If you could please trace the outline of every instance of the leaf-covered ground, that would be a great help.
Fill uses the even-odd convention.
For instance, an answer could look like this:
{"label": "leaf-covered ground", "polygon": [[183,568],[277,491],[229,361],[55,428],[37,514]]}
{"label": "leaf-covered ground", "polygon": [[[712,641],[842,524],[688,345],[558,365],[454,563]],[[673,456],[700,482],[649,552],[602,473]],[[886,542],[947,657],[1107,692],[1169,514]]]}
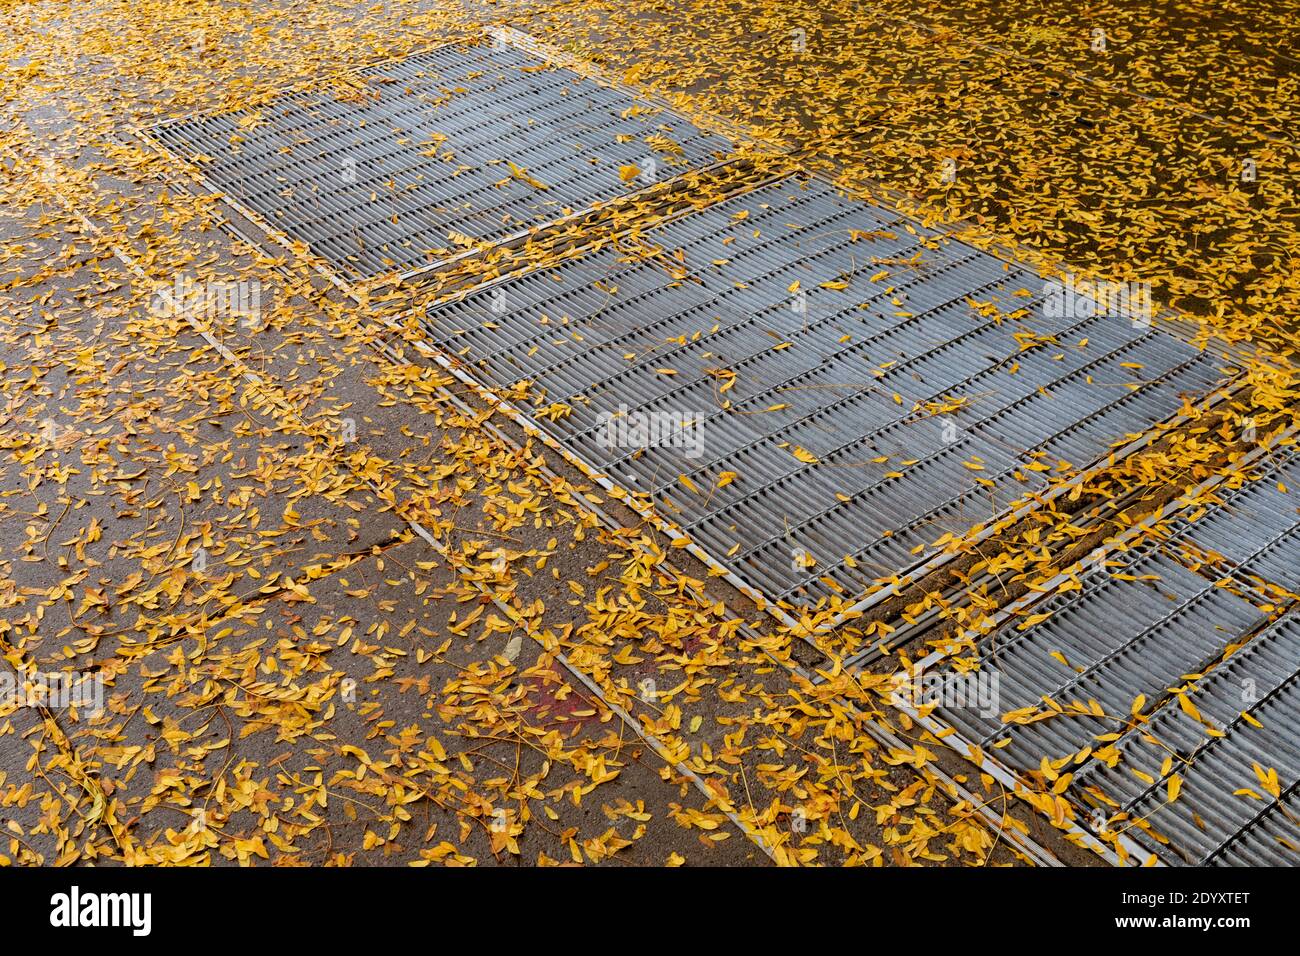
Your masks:
{"label": "leaf-covered ground", "polygon": [[[730,117],[855,185],[889,190],[899,204],[1015,246],[1032,261],[1073,263],[1154,286],[1159,299],[1200,317],[1222,335],[1276,349],[1279,362],[1254,368],[1241,409],[1200,414],[1172,439],[1088,480],[1065,506],[967,551],[966,574],[994,570],[998,583],[947,609],[959,641],[1014,589],[1050,578],[1096,534],[1104,503],[1135,490],[1158,494],[1240,466],[1242,415],[1269,437],[1292,425],[1295,387],[1287,360],[1298,308],[1295,9],[1250,3],[1221,18],[1195,3],[1042,4],[1028,11],[991,3],[569,3],[120,2],[3,4],[0,169],[0,363],[4,388],[0,449],[0,650],[12,672],[66,670],[102,675],[109,688],[102,713],[10,706],[0,716],[0,863],[253,864],[1008,864],[1022,861],[1015,835],[1032,829],[1068,857],[1071,846],[1043,821],[1066,825],[1076,811],[1042,778],[1016,799],[892,709],[884,676],[845,676],[836,662],[891,632],[936,597],[821,637],[818,652],[740,599],[542,447],[350,302],[332,296],[302,256],[267,257],[221,230],[217,202],[178,191],[168,166],[126,131],[156,119],[261,102],[285,85],[510,24],[670,97],[685,111]],[[204,280],[257,279],[271,308],[267,328],[202,327],[157,306],[156,291],[182,272]],[[588,510],[604,504],[625,526],[611,532]],[[834,675],[815,687],[800,675],[803,665]]]}

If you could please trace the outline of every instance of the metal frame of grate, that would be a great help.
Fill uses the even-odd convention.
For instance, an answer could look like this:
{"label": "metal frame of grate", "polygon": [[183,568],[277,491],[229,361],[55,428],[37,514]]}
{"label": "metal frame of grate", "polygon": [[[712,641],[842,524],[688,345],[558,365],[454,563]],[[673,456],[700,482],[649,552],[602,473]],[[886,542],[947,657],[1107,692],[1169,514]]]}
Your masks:
{"label": "metal frame of grate", "polygon": [[[1174,844],[1142,840],[1168,862],[1197,864],[1281,861],[1284,855],[1266,837],[1297,836],[1295,820],[1284,809],[1300,785],[1300,752],[1292,730],[1300,720],[1300,621],[1294,608],[1275,620],[1276,606],[1250,589],[1254,579],[1263,578],[1295,591],[1300,560],[1300,519],[1277,483],[1292,489],[1300,483],[1300,455],[1293,451],[1278,454],[1262,476],[1218,495],[1219,502],[1194,521],[1185,516],[1168,526],[1163,537],[1111,559],[1107,567],[1079,576],[1081,588],[1034,601],[1032,611],[1052,616],[1023,630],[994,629],[980,641],[985,665],[997,671],[1001,693],[997,716],[985,717],[965,708],[939,706],[933,713],[963,740],[985,751],[1009,739],[996,750],[1003,765],[1024,770],[1085,748],[1103,734],[1119,732],[1120,763],[1112,768],[1095,760],[1076,770],[1069,790],[1083,798],[1094,790],[1119,805],[1105,820],[1150,819]],[[1159,703],[1148,723],[1133,731],[1112,717],[1073,716],[1007,728],[999,715],[1051,699],[1063,704],[1096,700],[1108,715],[1127,714],[1139,695]],[[1254,764],[1277,769],[1282,793],[1261,802],[1231,796],[1240,789],[1258,787]],[[1190,674],[1207,673],[1191,695],[1199,712],[1222,736],[1207,733],[1207,726],[1176,704],[1169,691]],[[1173,772],[1184,778],[1178,804],[1169,804],[1164,793]],[[1212,553],[1218,559],[1202,574],[1187,557]],[[1233,644],[1244,645],[1224,661],[1223,652]]]}
{"label": "metal frame of grate", "polygon": [[[140,132],[175,158],[197,168],[204,184],[257,225],[302,243],[352,282],[395,274],[406,280],[468,253],[457,235],[478,242],[502,242],[671,180],[679,173],[718,165],[732,152],[732,141],[701,128],[656,100],[602,84],[498,38],[489,45],[472,47],[450,45],[357,71],[354,75],[365,91],[332,88],[290,91],[261,108],[160,123]],[[628,182],[621,171],[631,166],[641,171]]]}
{"label": "metal frame of grate", "polygon": [[[1089,464],[1178,411],[1185,393],[1203,394],[1223,379],[1214,356],[1161,331],[1106,317],[1050,319],[1037,314],[1039,276],[875,205],[845,200],[825,183],[788,178],[659,225],[643,234],[670,254],[646,259],[606,248],[556,268],[488,282],[429,309],[424,325],[434,343],[498,395],[528,381],[539,399],[525,417],[590,472],[650,496],[662,516],[682,528],[706,556],[735,556],[733,582],[769,602],[860,593],[881,574],[900,573],[945,530],[957,533],[1006,513],[1009,504],[1047,485],[1034,462],[1059,458]],[[610,446],[611,414],[623,409],[679,422],[675,441],[650,448]],[[978,397],[941,422],[923,409],[956,393]],[[704,446],[694,455],[684,439],[696,428],[704,429]],[[807,553],[819,569],[800,574],[794,558]],[[737,376],[723,395],[717,371],[724,366]],[[1056,335],[1028,347],[1017,335]],[[790,449],[810,449],[818,462],[800,461]],[[567,412],[541,424],[546,405]],[[891,281],[869,281],[883,265]]]}

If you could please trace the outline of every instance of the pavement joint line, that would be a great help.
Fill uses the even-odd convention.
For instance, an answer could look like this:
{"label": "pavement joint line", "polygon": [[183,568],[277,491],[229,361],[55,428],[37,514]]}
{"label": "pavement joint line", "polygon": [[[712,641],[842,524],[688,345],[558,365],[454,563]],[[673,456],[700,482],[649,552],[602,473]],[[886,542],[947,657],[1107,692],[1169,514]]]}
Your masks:
{"label": "pavement joint line", "polygon": [[[105,239],[112,254],[138,278],[146,282],[150,281],[149,277],[130,254],[126,252],[117,244],[108,239],[102,229],[88,218],[54,184],[45,184],[46,190],[58,199],[65,211],[77,218],[86,228],[96,235]],[[260,388],[262,383],[224,344],[211,335],[209,331],[192,320],[186,311],[180,308],[170,290],[161,287],[158,292],[166,299],[172,308],[185,315],[187,324],[224,358],[237,367],[248,382]],[[23,159],[12,146],[5,143],[2,147],[19,166],[23,163]]]}
{"label": "pavement joint line", "polygon": [[[1013,827],[1008,828],[996,814],[968,788],[959,783],[938,764],[933,764],[928,771],[948,785],[992,826],[995,832],[1002,833],[1039,866],[1060,867],[1065,866],[1050,849],[1037,842],[1027,834],[1022,834]],[[857,716],[863,718],[866,731],[881,744],[903,752],[910,748],[889,729],[865,715],[850,701],[845,701],[847,708]],[[1004,783],[1003,812],[1006,816],[1006,801],[1017,795],[1015,788],[1006,788]],[[797,664],[792,670],[805,679],[809,679],[807,671]],[[917,776],[924,778],[917,770]]]}
{"label": "pavement joint line", "polygon": [[[47,726],[55,732],[54,742],[67,759],[79,770],[76,781],[101,809],[91,822],[96,826],[104,825],[120,849],[124,852],[123,839],[129,841],[129,834],[119,834],[117,828],[103,816],[103,797],[92,777],[81,768],[81,762],[76,748],[59,725],[54,715],[42,708],[42,715]],[[236,356],[205,329],[199,326],[186,314],[187,323],[212,347],[241,373],[246,380],[260,390],[265,388],[260,379],[243,365]],[[66,211],[80,221],[87,230],[104,239],[104,232],[87,217],[54,185],[47,183],[45,189],[56,198]],[[140,279],[148,281],[148,276],[133,258],[110,239],[107,243],[115,258]],[[3,147],[17,165],[23,164],[23,157],[7,143]],[[160,290],[175,308],[177,304],[169,291]],[[9,646],[7,641],[0,639],[0,645]]]}
{"label": "pavement joint line", "polygon": [[[554,655],[598,699],[622,720],[675,771],[685,776],[708,801],[716,805],[734,825],[777,864],[782,863],[764,837],[744,823],[735,811],[720,804],[720,794],[714,793],[696,772],[674,760],[674,756],[655,736],[648,734],[637,720],[622,707],[607,699],[597,684],[573,664],[564,653],[550,648],[525,624],[525,633],[543,650]],[[259,389],[276,389],[268,395],[312,433],[311,427],[276,387],[263,382],[236,356],[194,320],[187,311],[182,311],[187,323],[248,381]],[[64,207],[96,235],[106,239],[103,230],[88,218],[55,186],[49,184],[48,189]],[[411,529],[442,555],[451,556],[450,550],[416,520],[401,516]],[[116,258],[139,278],[147,282],[149,277],[132,256],[109,239],[108,244]],[[493,592],[478,581],[469,581],[473,586],[492,601],[497,608],[516,624],[521,623],[516,613]],[[4,145],[4,149],[20,164],[23,159],[10,146]],[[164,289],[162,294],[176,307],[175,299]],[[367,477],[366,483],[378,490],[373,481]],[[456,399],[449,391],[448,398]]]}
{"label": "pavement joint line", "polygon": [[[638,720],[624,708],[609,699],[594,680],[574,665],[564,653],[557,648],[551,648],[536,634],[533,627],[523,622],[522,617],[494,592],[477,580],[470,580],[471,584],[493,603],[498,609],[517,625],[523,624],[526,635],[544,651],[552,654],[599,700],[623,721],[675,771],[686,776],[703,795],[727,816],[740,832],[745,835],[777,864],[782,863],[761,833],[753,830],[732,810],[721,805],[719,795],[710,790],[702,778],[693,770],[674,758],[670,751],[654,736],[645,732]],[[408,524],[434,549],[445,556],[451,556],[451,551],[415,520],[408,520]],[[459,402],[449,391],[446,396],[452,401]]]}
{"label": "pavement joint line", "polygon": [[[365,305],[373,288],[383,284],[383,279],[352,284],[294,244],[290,238],[209,181],[195,165],[179,158],[144,130],[132,128],[134,135],[163,157],[189,172],[210,195],[217,197],[291,253],[306,262],[351,299]],[[650,101],[673,114],[683,116],[681,110],[651,91],[630,87],[595,64],[570,55],[515,29],[489,27],[483,35],[492,42],[502,41],[553,64],[613,87],[635,99]],[[724,573],[730,583],[817,649],[796,620],[729,569],[725,567],[692,541],[687,549],[710,567]],[[773,158],[788,156],[790,151],[718,116],[703,116],[719,135],[727,136],[763,150]],[[658,191],[673,192],[674,186],[687,181],[689,175],[705,176],[738,166],[743,160],[733,157],[632,193],[630,199]],[[599,204],[547,224],[548,229],[587,215],[597,215],[630,197]],[[478,253],[472,249],[397,277],[401,282]],[[792,175],[791,169],[761,177],[759,182],[740,183],[733,193],[742,194]],[[560,444],[547,436],[547,441],[593,479],[612,488],[612,484],[593,473],[585,463],[576,462]],[[464,295],[510,277],[509,273],[494,280],[476,282],[452,295]],[[655,226],[688,215],[692,210],[681,210],[654,218]],[[531,235],[530,229],[494,242],[494,247],[503,247],[520,236]],[[661,524],[666,533],[680,536],[656,516],[649,519]],[[611,238],[629,233],[628,226],[611,232]],[[433,50],[463,45],[453,41],[436,46]],[[578,255],[588,250],[591,244],[581,244],[573,251]],[[454,375],[465,378],[455,366],[445,366]],[[405,57],[395,57],[383,62],[395,62]],[[379,320],[393,328],[383,315]],[[234,231],[248,242],[240,229]],[[356,69],[337,74],[347,76]]]}
{"label": "pavement joint line", "polygon": [[[262,216],[212,183],[195,164],[175,155],[168,147],[148,134],[148,129],[128,128],[135,140],[180,171],[187,173],[199,190],[174,175],[150,174],[161,184],[195,198],[204,196],[218,200],[285,252],[305,264],[332,285],[340,293],[375,316],[372,295],[388,288],[398,290],[406,286],[412,300],[424,302],[422,307],[477,291],[491,283],[531,272],[537,267],[531,263],[492,279],[477,278],[445,292],[436,291],[422,299],[420,284],[405,286],[406,280],[437,272],[452,263],[472,261],[482,255],[484,250],[472,249],[406,273],[349,281],[308,249],[304,250],[293,239]],[[792,175],[791,168],[765,173],[747,182],[742,178],[729,185],[725,174],[732,171],[746,172],[746,159],[734,155],[725,160],[682,173],[648,187],[547,222],[540,232],[525,229],[495,241],[491,249],[506,249],[515,243],[532,239],[550,230],[561,236],[557,227],[628,206],[637,198],[671,200],[696,178],[708,182],[711,176],[730,188],[717,201],[728,199]],[[580,257],[605,242],[619,240],[644,228],[635,223],[613,229],[607,236],[587,241],[578,241],[564,250],[566,256]],[[227,216],[220,217],[222,227],[253,249],[265,253],[268,248]],[[651,224],[660,225],[694,212],[694,207],[651,213]],[[113,141],[122,144],[123,140],[113,135]]]}

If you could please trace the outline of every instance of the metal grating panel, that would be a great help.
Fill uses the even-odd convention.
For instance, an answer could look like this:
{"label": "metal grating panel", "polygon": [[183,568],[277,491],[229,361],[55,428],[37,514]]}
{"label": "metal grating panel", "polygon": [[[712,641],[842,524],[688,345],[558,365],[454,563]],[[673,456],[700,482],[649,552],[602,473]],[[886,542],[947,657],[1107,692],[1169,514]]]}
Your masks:
{"label": "metal grating panel", "polygon": [[[1098,792],[1119,807],[1108,807],[1108,816],[1124,813],[1146,821],[1172,843],[1158,848],[1170,863],[1300,863],[1295,792],[1300,783],[1300,619],[1291,612],[1271,624],[1272,602],[1245,590],[1258,577],[1294,589],[1300,557],[1300,513],[1290,490],[1300,477],[1300,457],[1286,453],[1258,479],[1219,495],[1221,501],[1196,521],[1177,523],[1163,546],[1148,545],[1111,561],[1108,568],[1081,576],[1082,590],[1063,593],[1032,608],[1052,616],[1022,631],[1006,628],[983,639],[980,668],[998,676],[998,713],[981,713],[967,706],[940,706],[935,712],[967,740],[985,747],[1010,740],[996,751],[1003,762],[1022,771],[1081,750],[1102,735],[1118,733],[1116,766],[1093,760],[1076,767],[1070,789],[1079,797]],[[1046,697],[1064,705],[1097,701],[1110,717],[1059,717],[1027,725],[1004,726],[999,715],[1037,704]],[[1189,675],[1208,672],[1188,695],[1204,723],[1175,703],[1169,692]],[[1139,694],[1147,697],[1146,711],[1161,702],[1148,724],[1133,730],[1125,719]],[[1280,794],[1270,796],[1255,773],[1255,766],[1277,771]],[[1184,780],[1178,801],[1167,803],[1168,779],[1175,772]],[[1181,561],[1209,554],[1214,560],[1194,573]],[[1221,664],[1226,648],[1244,645]],[[1237,794],[1252,789],[1260,799]]]}
{"label": "metal grating panel", "polygon": [[1296,533],[1300,519],[1293,496],[1277,487],[1279,482],[1288,489],[1300,486],[1300,459],[1287,454],[1276,461],[1267,478],[1248,483],[1222,496],[1223,503],[1191,524],[1182,524],[1175,536],[1187,541],[1213,562],[1216,572],[1229,573],[1246,584],[1253,575],[1289,590],[1300,594],[1300,537]]}
{"label": "metal grating panel", "polygon": [[[1022,769],[1037,767],[1043,755],[1054,759],[1082,750],[1098,735],[1124,729],[1115,719],[1070,717],[1008,728],[1001,723],[1001,714],[1039,704],[1045,696],[1062,705],[1096,699],[1110,716],[1126,717],[1139,694],[1153,702],[1184,675],[1196,672],[1218,659],[1230,640],[1264,623],[1267,616],[1259,608],[1158,552],[1082,578],[1082,589],[1033,609],[1053,616],[1037,626],[989,637],[981,664],[997,672],[1000,688],[1000,712],[989,717],[961,708],[943,714],[968,737],[987,746],[1007,736],[1013,743],[1000,751],[1003,761]],[[1151,578],[1132,582],[1116,575]]]}
{"label": "metal grating panel", "polygon": [[[1042,281],[1035,275],[877,206],[841,198],[829,186],[791,178],[649,230],[645,236],[664,251],[654,259],[606,249],[560,267],[492,284],[429,310],[426,327],[442,349],[463,359],[482,383],[505,390],[527,381],[538,421],[567,449],[623,486],[645,494],[700,545],[767,597],[804,605],[833,594],[852,598],[877,577],[914,567],[943,531],[964,532],[1030,490],[1041,490],[1061,458],[1081,467],[1180,409],[1184,395],[1204,393],[1221,380],[1221,361],[1161,332],[1109,316],[1050,318],[1042,306]],[[659,427],[657,436],[643,434],[636,425]]]}
{"label": "metal grating panel", "polygon": [[[1150,822],[1154,829],[1172,840],[1172,850],[1184,862],[1263,862],[1246,855],[1253,844],[1260,853],[1267,848],[1257,840],[1271,830],[1295,833],[1295,825],[1265,790],[1253,768],[1275,769],[1280,787],[1293,793],[1300,778],[1300,745],[1295,730],[1300,720],[1300,620],[1288,616],[1259,635],[1199,684],[1192,698],[1209,728],[1177,707],[1165,708],[1147,730],[1160,747],[1138,737],[1126,742],[1124,763],[1110,773],[1123,781],[1114,791],[1125,798],[1124,809]],[[1168,805],[1163,760],[1170,752],[1176,756],[1174,771],[1184,779],[1179,800]],[[1130,771],[1135,767],[1155,778],[1156,784],[1146,785]],[[1288,861],[1300,864],[1300,843],[1294,843]],[[1258,728],[1246,722],[1243,712],[1261,724]],[[1276,844],[1271,850],[1280,853],[1287,848]],[[1237,792],[1251,789],[1256,797]],[[1209,727],[1224,735],[1210,735]]]}
{"label": "metal grating panel", "polygon": [[730,153],[731,143],[662,108],[554,66],[514,47],[446,47],[354,73],[357,83],[284,94],[263,108],[164,123],[148,133],[178,156],[198,163],[210,183],[354,279],[411,271],[464,248],[452,234],[490,242],[644,187],[686,169],[704,167]]}

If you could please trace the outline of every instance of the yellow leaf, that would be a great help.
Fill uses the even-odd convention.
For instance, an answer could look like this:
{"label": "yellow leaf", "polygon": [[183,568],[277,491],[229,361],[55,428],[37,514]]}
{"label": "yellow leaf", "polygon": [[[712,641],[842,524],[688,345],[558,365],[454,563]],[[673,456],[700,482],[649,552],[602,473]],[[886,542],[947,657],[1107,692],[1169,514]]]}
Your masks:
{"label": "yellow leaf", "polygon": [[1046,612],[1032,615],[1026,618],[1018,625],[1018,629],[1023,631],[1047,619],[1051,616],[1052,612]]}

